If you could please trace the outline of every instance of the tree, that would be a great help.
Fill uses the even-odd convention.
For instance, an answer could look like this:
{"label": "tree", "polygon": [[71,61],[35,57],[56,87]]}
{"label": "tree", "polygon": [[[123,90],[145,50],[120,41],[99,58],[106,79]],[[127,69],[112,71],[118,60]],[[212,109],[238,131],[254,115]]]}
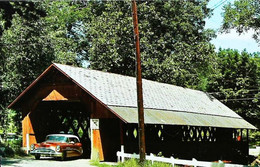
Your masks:
{"label": "tree", "polygon": [[[204,29],[205,24],[204,19],[210,16],[210,11],[206,6],[208,1],[151,1],[147,2],[139,2],[138,6],[140,33],[142,64],[143,74],[144,78],[174,84],[189,87],[193,87],[203,89],[205,79],[211,69],[211,64],[214,57],[214,46],[209,42],[214,35],[214,31]],[[85,24],[87,30],[87,39],[89,42],[87,53],[91,68],[108,71],[121,74],[135,76],[135,60],[131,8],[130,2],[120,1],[104,2],[92,7],[94,15],[90,18],[90,22]]]}
{"label": "tree", "polygon": [[36,20],[40,17],[42,17],[46,15],[45,11],[35,8],[35,4],[32,2],[21,2],[17,1],[11,2],[7,1],[3,1],[1,2],[0,3],[0,17],[2,21],[2,22],[0,25],[0,36],[2,35],[3,31],[11,27],[12,23],[13,16],[14,14],[18,14],[20,16],[24,19],[29,20]]}
{"label": "tree", "polygon": [[[73,37],[70,32],[72,32],[72,25],[79,21],[81,16],[79,12],[76,8],[79,8],[79,5],[68,2],[45,1],[43,2],[34,2],[33,5],[32,16],[34,11],[43,11],[46,15],[32,19],[25,19],[24,14],[19,13],[20,9],[20,3],[7,3],[10,5],[15,9],[19,9],[18,13],[7,10],[1,11],[0,16],[4,16],[7,13],[12,13],[10,18],[0,17],[0,23],[6,22],[6,18],[11,24],[7,27],[5,27],[0,38],[0,81],[1,85],[0,94],[0,107],[1,118],[6,118],[7,118],[10,113],[6,108],[8,104],[12,101],[38,76],[53,62],[66,64],[67,63],[76,65],[80,65],[78,51],[80,46]],[[1,120],[0,130],[8,122]],[[31,2],[24,2],[25,6],[31,6]],[[19,112],[16,116],[17,123],[19,124]],[[71,15],[71,11],[75,11],[77,17]]]}
{"label": "tree", "polygon": [[[2,32],[2,36],[0,38],[0,51],[1,55],[0,60],[1,65],[0,70],[0,77],[1,85],[3,85],[2,91],[6,91],[10,94],[5,101],[9,102],[17,96],[17,92],[19,92],[29,85],[37,76],[53,62],[74,64],[78,66],[81,65],[80,58],[82,55],[82,44],[75,34],[75,28],[87,12],[88,8],[80,9],[81,4],[69,2],[51,1],[46,1],[42,2],[30,2],[12,3],[3,2],[3,4],[7,4],[12,7],[9,12],[6,8],[0,15],[7,15],[4,13],[10,13],[10,17],[4,17],[0,19],[4,22],[9,18],[8,22],[13,23]],[[23,19],[28,12],[32,15],[37,15],[37,11],[42,11],[45,15],[29,19]],[[33,9],[28,11],[27,8]],[[18,9],[14,11],[13,9]]]}
{"label": "tree", "polygon": [[253,38],[254,38],[259,45],[260,45],[260,1],[254,0],[236,0],[233,5],[230,3],[224,7],[224,18],[222,28],[222,32],[227,32],[232,29],[236,29],[236,31],[240,34],[249,30],[253,30],[254,32]]}
{"label": "tree", "polygon": [[213,92],[212,95],[213,95],[224,103],[233,110],[253,124],[259,127],[259,122],[260,115],[259,111],[260,107],[260,73],[259,58],[259,54],[250,54],[245,51],[240,53],[236,50],[228,49],[218,51],[218,57],[217,61],[218,67],[216,73],[212,75],[209,79],[209,84],[208,91]]}

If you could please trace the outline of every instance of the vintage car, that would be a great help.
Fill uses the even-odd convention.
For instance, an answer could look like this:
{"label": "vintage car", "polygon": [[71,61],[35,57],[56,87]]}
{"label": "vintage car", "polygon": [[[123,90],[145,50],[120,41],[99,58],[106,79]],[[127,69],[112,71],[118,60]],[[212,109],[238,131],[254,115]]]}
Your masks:
{"label": "vintage car", "polygon": [[54,157],[60,157],[62,161],[63,160],[64,160],[68,157],[72,157],[81,156],[83,153],[82,144],[81,144],[79,139],[77,136],[69,134],[49,134],[51,135],[47,135],[46,139],[47,140],[41,143],[33,144],[31,145],[30,154],[34,155],[35,157],[35,159],[40,159],[41,156]]}

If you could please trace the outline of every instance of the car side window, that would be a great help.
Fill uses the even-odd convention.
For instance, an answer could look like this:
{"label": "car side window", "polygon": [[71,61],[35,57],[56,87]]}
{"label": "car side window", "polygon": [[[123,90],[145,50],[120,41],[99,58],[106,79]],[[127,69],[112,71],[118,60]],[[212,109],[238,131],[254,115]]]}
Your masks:
{"label": "car side window", "polygon": [[74,143],[79,143],[78,139],[77,138],[73,138]]}
{"label": "car side window", "polygon": [[79,143],[79,140],[78,139],[74,137],[70,137],[69,139],[68,137],[68,143],[74,142],[72,143]]}
{"label": "car side window", "polygon": [[72,138],[68,138],[68,142],[70,143],[74,140]]}

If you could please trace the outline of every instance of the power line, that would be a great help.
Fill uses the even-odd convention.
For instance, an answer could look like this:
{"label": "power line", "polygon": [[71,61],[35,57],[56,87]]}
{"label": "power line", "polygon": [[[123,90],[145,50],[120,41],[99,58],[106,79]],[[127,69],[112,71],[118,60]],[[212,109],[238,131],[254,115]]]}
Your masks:
{"label": "power line", "polygon": [[251,100],[260,99],[260,98],[240,98],[236,99],[226,99],[218,100],[223,102],[230,101],[246,101]]}
{"label": "power line", "polygon": [[219,0],[221,1],[218,1],[213,5],[209,8],[214,8],[215,7],[224,1],[225,0]]}
{"label": "power line", "polygon": [[214,10],[222,5],[228,1],[229,0],[225,0],[221,2],[217,5],[213,7],[213,11]]}
{"label": "power line", "polygon": [[[245,91],[252,92],[260,91],[260,86],[259,89],[249,89]],[[224,94],[224,92],[206,92],[211,95],[214,94]],[[239,91],[238,89],[237,91]]]}
{"label": "power line", "polygon": [[228,1],[230,0],[220,0],[220,1],[216,3],[216,4],[209,8],[212,8],[214,10],[222,5]]}

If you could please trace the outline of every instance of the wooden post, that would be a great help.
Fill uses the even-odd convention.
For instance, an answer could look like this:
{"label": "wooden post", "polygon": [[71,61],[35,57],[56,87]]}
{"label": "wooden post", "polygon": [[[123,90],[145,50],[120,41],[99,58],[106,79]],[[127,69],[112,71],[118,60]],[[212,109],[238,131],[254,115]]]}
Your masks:
{"label": "wooden post", "polygon": [[142,85],[141,66],[140,46],[139,39],[138,20],[137,12],[137,8],[136,1],[134,0],[132,0],[133,19],[134,31],[134,35],[136,47],[136,66],[137,78],[136,76],[137,84],[137,94],[138,112],[138,116],[139,142],[139,146],[140,162],[143,163],[145,159],[146,148],[145,147],[145,138],[144,119],[144,115],[143,100]]}
{"label": "wooden post", "polygon": [[91,119],[90,121],[91,137],[91,159],[94,160],[104,161],[104,157],[103,153],[102,144],[100,133],[99,126],[99,119]]}
{"label": "wooden post", "polygon": [[28,113],[27,116],[25,116],[22,122],[23,139],[23,148],[27,149],[26,150],[26,153],[28,153],[28,149],[30,149],[30,145],[33,144],[37,143],[36,138],[34,135],[34,132],[32,124]]}
{"label": "wooden post", "polygon": [[120,131],[120,142],[121,148],[124,147],[124,133],[125,135],[124,125],[122,121],[119,121]]}

